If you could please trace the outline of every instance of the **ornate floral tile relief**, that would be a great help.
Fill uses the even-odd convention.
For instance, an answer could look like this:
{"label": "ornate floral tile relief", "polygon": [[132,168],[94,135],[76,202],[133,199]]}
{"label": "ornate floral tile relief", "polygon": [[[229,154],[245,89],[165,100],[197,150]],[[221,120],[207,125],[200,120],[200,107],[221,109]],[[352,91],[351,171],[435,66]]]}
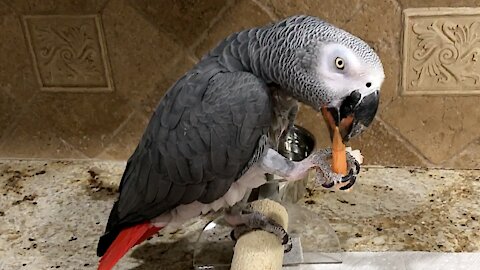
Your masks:
{"label": "ornate floral tile relief", "polygon": [[23,20],[26,34],[40,86],[43,91],[95,92],[112,91],[112,83],[105,44],[102,30],[100,17],[96,15],[76,15],[72,16],[58,15],[23,16]]}
{"label": "ornate floral tile relief", "polygon": [[480,94],[480,8],[429,8],[427,9],[408,9],[404,11],[403,86],[402,95],[451,95]]}

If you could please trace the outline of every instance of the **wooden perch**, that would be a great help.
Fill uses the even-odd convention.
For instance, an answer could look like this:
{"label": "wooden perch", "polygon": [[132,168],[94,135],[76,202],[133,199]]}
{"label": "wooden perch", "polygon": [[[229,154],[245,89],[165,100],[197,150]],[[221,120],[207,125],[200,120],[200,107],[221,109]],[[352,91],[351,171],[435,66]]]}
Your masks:
{"label": "wooden perch", "polygon": [[[277,236],[271,233],[260,230],[247,233],[239,238],[235,246],[233,260],[232,258],[231,270],[251,270],[255,269],[270,270],[278,270],[282,269],[283,258],[284,252],[284,248]],[[251,203],[253,209],[260,212],[276,221],[286,230],[288,225],[288,215],[286,209],[278,203],[268,199],[256,201]]]}

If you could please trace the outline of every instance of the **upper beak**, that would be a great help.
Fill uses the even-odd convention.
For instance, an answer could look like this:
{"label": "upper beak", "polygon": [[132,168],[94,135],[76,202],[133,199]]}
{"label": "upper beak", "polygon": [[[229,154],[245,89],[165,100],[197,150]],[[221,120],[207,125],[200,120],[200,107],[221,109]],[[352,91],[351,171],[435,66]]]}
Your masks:
{"label": "upper beak", "polygon": [[332,107],[322,107],[322,114],[329,128],[331,139],[333,136],[333,132],[336,127],[338,127],[342,137],[343,143],[347,142],[352,138],[358,135],[370,125],[376,114],[379,103],[379,91],[375,91],[368,95],[362,98],[362,97],[359,91],[353,91],[342,103],[339,109]]}

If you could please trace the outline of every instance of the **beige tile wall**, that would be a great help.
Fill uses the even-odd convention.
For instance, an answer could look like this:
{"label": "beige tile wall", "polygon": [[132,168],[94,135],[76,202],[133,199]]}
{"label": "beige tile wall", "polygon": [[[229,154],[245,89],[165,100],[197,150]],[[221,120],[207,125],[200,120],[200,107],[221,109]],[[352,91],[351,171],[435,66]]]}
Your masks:
{"label": "beige tile wall", "polygon": [[[361,37],[377,50],[384,63],[386,74],[379,113],[371,129],[353,142],[353,146],[361,148],[366,157],[366,163],[399,166],[405,165],[439,167],[480,168],[480,67],[477,60],[480,49],[480,35],[480,10],[461,8],[480,5],[480,1],[458,0],[310,0],[294,1],[272,0],[183,0],[91,0],[87,1],[61,0],[0,0],[0,157],[31,158],[81,158],[126,159],[133,150],[155,106],[171,83],[198,60],[206,51],[231,32],[267,23],[294,14],[308,14],[321,17]],[[310,109],[303,106],[297,123],[313,131],[320,147],[328,144],[322,118]]]}

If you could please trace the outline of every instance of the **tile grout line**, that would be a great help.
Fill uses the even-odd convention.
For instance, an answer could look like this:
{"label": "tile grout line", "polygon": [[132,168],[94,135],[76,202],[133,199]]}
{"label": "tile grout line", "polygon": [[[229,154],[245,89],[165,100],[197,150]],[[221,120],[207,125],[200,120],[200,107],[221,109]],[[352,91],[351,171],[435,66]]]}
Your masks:
{"label": "tile grout line", "polygon": [[348,25],[357,15],[363,8],[363,3],[359,2],[357,2],[357,3],[354,10],[349,18],[348,18],[341,23],[341,26],[342,28]]}
{"label": "tile grout line", "polygon": [[394,2],[399,9],[401,13],[403,12],[404,8],[402,4],[397,0],[392,0],[390,1]]}
{"label": "tile grout line", "polygon": [[1,88],[0,91],[8,97],[14,100],[16,100],[15,96],[10,92],[12,91],[6,91],[8,90],[1,91]]}
{"label": "tile grout line", "polygon": [[100,14],[98,15],[102,16],[104,11],[108,5],[111,1],[112,0],[106,0],[104,4],[98,9],[97,14]]}
{"label": "tile grout line", "polygon": [[[173,43],[177,46],[183,49],[183,51],[189,53],[190,55],[190,51],[184,46],[180,44],[175,40],[176,36],[170,33],[163,30],[146,18],[146,17],[150,16],[149,15],[129,3],[126,3],[127,6],[131,8],[151,26],[155,29],[155,31],[163,35],[167,38]],[[181,52],[172,57],[171,65],[177,65],[180,60],[184,54]],[[108,0],[109,3],[112,0]],[[102,11],[103,13],[103,8]]]}
{"label": "tile grout line", "polygon": [[[22,107],[22,105],[18,106],[20,107],[20,111],[13,120],[7,128],[5,130],[7,131],[0,138],[0,149],[6,144],[7,140],[10,136],[12,136],[15,131],[19,126],[19,122],[21,118],[27,114],[27,108],[29,108],[31,104],[34,100],[37,95],[39,95],[38,92],[38,88],[37,91],[34,91],[34,94],[26,101]],[[15,97],[15,101],[18,102],[16,99]]]}
{"label": "tile grout line", "polygon": [[112,139],[118,135],[122,129],[124,129],[127,124],[133,117],[137,112],[134,107],[132,111],[129,115],[128,115],[124,121],[114,130],[111,134]]}
{"label": "tile grout line", "polygon": [[72,151],[74,154],[79,156],[84,159],[88,159],[91,157],[89,157],[84,153],[77,148],[72,145],[62,138],[56,134],[55,133],[55,137],[61,141],[66,147],[73,149],[73,151]]}
{"label": "tile grout line", "polygon": [[19,11],[20,10],[17,10],[14,6],[10,4],[11,2],[9,4],[9,1],[1,0],[0,1],[0,2],[4,4],[6,6],[12,11],[14,15],[18,15],[19,16],[21,15]]}
{"label": "tile grout line", "polygon": [[128,103],[131,105],[133,110],[119,126],[111,133],[111,137],[109,141],[105,146],[104,144],[103,150],[98,153],[94,158],[98,158],[99,156],[104,155],[107,150],[107,149],[112,143],[114,139],[117,135],[121,133],[122,129],[123,131],[130,120],[133,118],[135,114],[140,114],[139,110],[141,110],[141,108],[137,105]]}
{"label": "tile grout line", "polygon": [[[139,102],[129,101],[129,103],[128,103],[134,110],[135,111],[141,114],[142,114],[143,109],[140,104]],[[172,58],[171,63],[167,66],[170,67],[177,65],[180,61],[184,55],[182,54],[178,54]],[[153,88],[156,88],[159,81],[160,80],[155,80],[155,84],[154,82]],[[165,88],[165,92],[167,91],[170,86],[171,88],[170,84],[166,90]],[[158,103],[163,97],[163,96],[156,102]],[[152,113],[153,115],[153,110],[149,115],[150,117]],[[155,89],[150,89],[150,91],[153,91]],[[155,107],[154,110],[156,109]]]}
{"label": "tile grout line", "polygon": [[192,61],[192,62],[197,63],[201,60],[189,51],[187,51],[187,53],[186,57]]}
{"label": "tile grout line", "polygon": [[[136,8],[136,6],[135,6],[130,3],[126,3],[127,7],[131,8],[132,9],[144,20],[157,32],[163,35],[164,35],[177,45],[179,44],[171,39],[174,39],[175,37],[174,35],[170,33],[163,30],[156,25],[148,19],[147,18],[149,15],[144,12],[140,9]],[[183,48],[185,47],[181,46],[179,46]],[[109,2],[111,1],[109,0],[108,0]]]}
{"label": "tile grout line", "polygon": [[468,143],[457,152],[450,158],[446,160],[445,160],[438,165],[443,166],[444,166],[448,163],[452,161],[456,158],[457,158],[469,148],[473,146],[475,144],[480,144],[480,137],[477,137]]}
{"label": "tile grout line", "polygon": [[279,19],[279,17],[275,15],[275,14],[272,10],[272,9],[265,5],[265,4],[258,0],[252,0],[253,4],[254,3],[262,9],[273,21],[275,21]]}
{"label": "tile grout line", "polygon": [[[14,122],[10,125],[10,130],[5,133],[1,138],[0,136],[0,149],[7,143],[7,139],[13,135],[16,130],[20,127],[19,122],[22,117],[27,116],[28,110],[29,105],[35,100],[35,97],[39,95],[38,92],[38,88],[37,90],[33,96],[27,101],[25,105],[21,107],[21,113],[16,117]],[[64,139],[60,137],[57,130],[53,129],[50,131],[52,131],[53,137],[57,139],[63,144],[67,147],[72,149],[83,158],[90,158],[78,149],[64,140]],[[0,156],[0,158],[5,158],[2,156]]]}
{"label": "tile grout line", "polygon": [[191,54],[195,55],[194,51],[200,45],[202,41],[206,40],[208,33],[212,28],[212,27],[218,23],[223,16],[225,12],[234,6],[235,2],[234,0],[228,0],[226,4],[220,9],[216,16],[211,19],[208,26],[199,36],[194,42],[191,43],[193,44],[185,49],[191,53]]}
{"label": "tile grout line", "polygon": [[[20,111],[13,119],[13,120],[8,126],[5,133],[0,137],[0,150],[7,143],[7,139],[12,136],[15,131],[19,126],[19,122],[22,116],[26,114],[27,109],[32,102],[38,94],[38,90],[37,88],[27,101],[22,104],[24,105],[19,105]],[[0,0],[0,2],[4,4],[12,13],[12,14],[18,22],[22,33],[23,42],[25,43],[25,48],[27,49],[26,53],[28,61],[29,66],[33,72],[35,68],[30,58],[29,45],[25,37],[25,33],[24,26],[22,20],[22,14],[14,7],[10,3],[3,1],[5,0]],[[13,96],[13,100],[18,103],[22,103]],[[25,76],[25,73],[22,74]],[[22,85],[25,87],[25,84]],[[11,94],[8,95],[11,96]]]}
{"label": "tile grout line", "polygon": [[[416,156],[423,162],[425,166],[430,167],[439,167],[433,163],[416,147],[397,130],[397,129],[390,125],[379,116],[378,115],[377,119],[390,134],[402,142],[403,145],[412,153]],[[401,32],[400,35],[399,53],[400,59],[403,59],[403,46],[403,26],[404,28],[403,19],[403,8],[401,4],[396,0],[388,0],[395,6],[395,10],[398,10],[400,15]],[[402,71],[403,65],[402,61],[400,61],[398,70],[396,76],[398,78],[400,78],[396,85],[396,90],[393,97],[388,103],[383,105],[384,108],[388,107],[388,105],[392,103],[396,100],[402,97],[401,93],[401,89],[403,86],[401,77],[403,76]]]}
{"label": "tile grout line", "polygon": [[400,14],[400,33],[398,46],[399,56],[399,60],[397,64],[398,70],[396,76],[398,80],[396,84],[396,90],[392,98],[389,103],[384,105],[384,109],[385,108],[397,100],[403,98],[402,94],[404,85],[403,81],[404,77],[404,57],[405,49],[404,51],[405,37],[405,17],[403,12],[403,8],[400,3],[396,0],[391,0],[396,2],[399,8]]}
{"label": "tile grout line", "polygon": [[423,162],[425,166],[430,167],[436,167],[436,165],[430,161],[427,157],[423,155],[419,149],[418,149],[413,145],[394,128],[387,123],[380,117],[378,116],[379,117],[375,117],[375,118],[390,134],[391,135],[398,139],[404,146],[416,156]]}

